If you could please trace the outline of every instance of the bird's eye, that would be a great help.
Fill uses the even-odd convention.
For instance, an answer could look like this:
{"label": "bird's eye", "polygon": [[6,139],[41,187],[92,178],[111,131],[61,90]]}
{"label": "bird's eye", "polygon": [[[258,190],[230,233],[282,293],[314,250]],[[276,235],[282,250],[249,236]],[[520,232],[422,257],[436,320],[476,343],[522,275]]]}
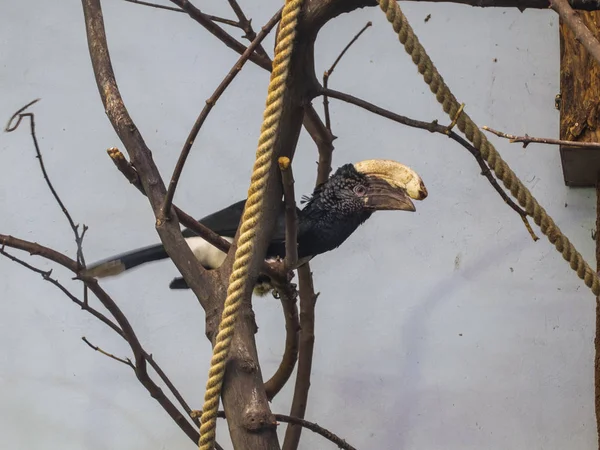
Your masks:
{"label": "bird's eye", "polygon": [[360,196],[364,196],[366,193],[366,187],[362,185],[356,185],[353,190],[356,195]]}

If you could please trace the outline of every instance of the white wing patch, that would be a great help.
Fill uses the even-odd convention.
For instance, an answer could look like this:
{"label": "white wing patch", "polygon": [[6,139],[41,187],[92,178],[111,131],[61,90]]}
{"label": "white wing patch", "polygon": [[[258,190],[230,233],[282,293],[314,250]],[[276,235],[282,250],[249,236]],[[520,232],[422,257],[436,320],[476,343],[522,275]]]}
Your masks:
{"label": "white wing patch", "polygon": [[[226,254],[215,247],[199,236],[186,238],[186,240],[195,257],[199,260],[200,264],[208,269],[217,269],[223,262],[225,260]],[[233,240],[232,238],[224,237],[224,239],[231,243]]]}

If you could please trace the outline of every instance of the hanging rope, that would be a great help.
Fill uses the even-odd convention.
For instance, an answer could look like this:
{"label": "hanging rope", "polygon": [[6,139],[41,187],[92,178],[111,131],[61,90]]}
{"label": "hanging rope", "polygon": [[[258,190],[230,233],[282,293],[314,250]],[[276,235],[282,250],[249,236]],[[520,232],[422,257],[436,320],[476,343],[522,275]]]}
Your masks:
{"label": "hanging rope", "polygon": [[277,37],[277,42],[261,130],[245,208],[242,218],[240,232],[227,294],[211,361],[201,418],[199,450],[213,450],[215,438],[216,418],[221,394],[226,362],[234,332],[237,315],[246,288],[249,265],[253,255],[256,241],[256,227],[262,216],[262,206],[273,158],[274,144],[283,107],[283,100],[286,89],[286,84],[295,35],[297,20],[303,4],[303,0],[286,0]]}
{"label": "hanging rope", "polygon": [[379,4],[404,47],[426,82],[449,117],[479,151],[496,175],[540,228],[543,233],[569,263],[571,267],[596,296],[600,295],[600,280],[597,273],[590,267],[568,239],[507,164],[477,126],[463,109],[446,84],[417,38],[403,13],[395,0],[379,0]]}

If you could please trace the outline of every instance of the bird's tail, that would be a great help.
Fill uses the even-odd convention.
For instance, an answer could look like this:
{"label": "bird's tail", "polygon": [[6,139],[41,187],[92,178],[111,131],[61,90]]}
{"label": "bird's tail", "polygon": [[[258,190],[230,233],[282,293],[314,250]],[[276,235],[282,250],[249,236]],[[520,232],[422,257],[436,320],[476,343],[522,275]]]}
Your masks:
{"label": "bird's tail", "polygon": [[117,275],[125,271],[146,263],[169,258],[162,244],[158,244],[146,247],[127,252],[96,263],[87,267],[83,274],[90,277],[102,278]]}

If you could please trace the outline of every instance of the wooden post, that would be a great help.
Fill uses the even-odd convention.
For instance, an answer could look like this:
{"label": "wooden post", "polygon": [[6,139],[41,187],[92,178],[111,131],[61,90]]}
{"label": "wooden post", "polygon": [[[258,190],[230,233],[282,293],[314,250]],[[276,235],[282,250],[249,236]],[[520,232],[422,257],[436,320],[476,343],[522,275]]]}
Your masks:
{"label": "wooden post", "polygon": [[[567,140],[600,142],[600,67],[565,25],[560,23],[560,138]],[[600,173],[600,150],[578,149],[562,146],[560,149],[565,185],[575,187],[596,187],[597,173]],[[596,37],[600,39],[600,12],[587,12],[579,11],[578,13],[585,24]]]}
{"label": "wooden post", "polygon": [[[594,341],[595,347],[595,362],[594,366],[595,376],[595,406],[597,429],[599,442],[598,447],[600,450],[600,332],[600,297],[597,297],[596,302],[596,336]],[[600,272],[600,178],[596,185],[596,196],[597,198],[596,213],[597,218],[596,223],[595,243],[596,249],[596,256],[597,266],[596,270]]]}
{"label": "wooden post", "polygon": [[[561,22],[560,32],[560,138],[568,140],[600,142],[600,65],[591,57],[569,29]],[[600,150],[578,149],[562,146],[560,150],[565,184],[574,187],[595,187],[597,196],[596,250],[597,270],[600,270]],[[595,382],[595,406],[597,430],[599,438],[598,446],[600,450],[600,297],[598,296],[596,308],[596,327],[594,372]],[[596,37],[600,39],[600,12],[581,12],[577,12],[585,24]]]}

